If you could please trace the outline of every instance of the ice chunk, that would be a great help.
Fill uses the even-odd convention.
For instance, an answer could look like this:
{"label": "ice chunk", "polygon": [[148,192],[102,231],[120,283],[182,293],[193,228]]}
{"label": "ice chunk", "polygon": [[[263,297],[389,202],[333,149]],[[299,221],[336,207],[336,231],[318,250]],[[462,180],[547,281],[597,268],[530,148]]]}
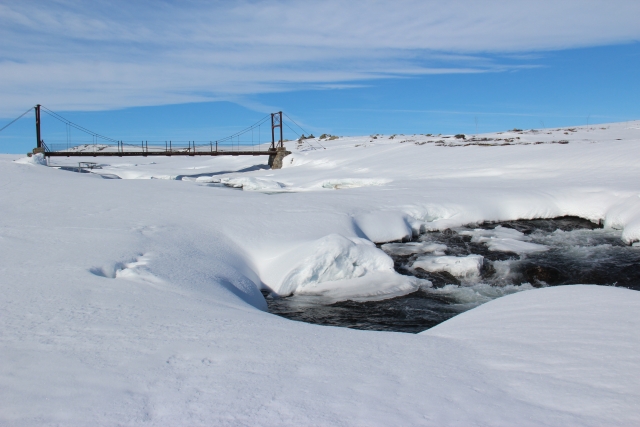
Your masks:
{"label": "ice chunk", "polygon": [[505,227],[498,226],[491,230],[480,229],[459,231],[459,235],[463,235],[472,236],[471,242],[483,243],[487,246],[489,250],[494,251],[511,252],[520,254],[525,253],[539,252],[548,250],[547,246],[528,242],[532,239],[517,230]]}
{"label": "ice chunk", "polygon": [[464,257],[448,256],[427,256],[419,258],[412,264],[412,268],[420,268],[429,272],[447,272],[456,277],[463,278],[468,278],[478,276],[483,263],[483,256],[479,255],[469,255]]}
{"label": "ice chunk", "polygon": [[517,230],[501,226],[498,226],[493,229],[484,229],[464,230],[459,232],[460,235],[472,236],[472,242],[483,243],[490,241],[492,239],[503,239],[507,238],[515,240],[531,240],[526,236]]}
{"label": "ice chunk", "polygon": [[446,254],[447,245],[430,242],[408,242],[406,243],[388,243],[381,246],[384,251],[390,255],[403,256],[415,254],[419,254],[430,253],[441,256]]}
{"label": "ice chunk", "polygon": [[205,176],[192,177],[186,176],[181,177],[182,182],[183,181],[201,183],[220,183],[222,178],[210,176],[205,175]]}
{"label": "ice chunk", "polygon": [[520,254],[546,251],[550,248],[544,245],[527,242],[506,238],[504,239],[495,239],[489,240],[486,244],[491,251],[510,252]]}
{"label": "ice chunk", "polygon": [[153,175],[149,177],[149,179],[164,180],[175,180],[177,177],[174,175]]}
{"label": "ice chunk", "polygon": [[216,183],[220,182],[220,178],[216,178],[211,176],[200,176],[195,179],[196,182],[201,183]]}
{"label": "ice chunk", "polygon": [[241,188],[245,191],[265,191],[263,192],[281,191],[285,187],[282,183],[272,180],[260,178],[248,177],[241,177],[239,178],[224,178],[219,181],[226,185],[237,188]]}
{"label": "ice chunk", "polygon": [[419,287],[426,288],[431,287],[431,282],[424,280],[398,274],[394,272],[372,272],[361,277],[336,281],[330,281],[318,283],[300,288],[296,293],[298,295],[310,295],[321,296],[331,301],[341,301],[345,300],[364,301],[368,301],[386,299],[407,294],[416,291]]}

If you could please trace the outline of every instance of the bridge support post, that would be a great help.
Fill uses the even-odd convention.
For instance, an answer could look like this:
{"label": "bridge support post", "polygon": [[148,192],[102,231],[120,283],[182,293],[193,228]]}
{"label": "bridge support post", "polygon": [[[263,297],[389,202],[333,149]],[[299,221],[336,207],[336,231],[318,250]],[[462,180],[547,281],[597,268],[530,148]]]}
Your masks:
{"label": "bridge support post", "polygon": [[39,103],[34,107],[35,111],[35,117],[36,133],[37,143],[36,148],[32,149],[32,153],[28,153],[29,157],[33,154],[42,153],[45,151],[42,143],[41,134],[41,118],[40,109],[41,105]]}
{"label": "bridge support post", "polygon": [[[270,150],[274,150],[279,147],[282,148],[283,146],[283,135],[282,116],[282,112],[280,112],[271,114],[272,141],[271,145]],[[278,142],[276,144],[275,137],[275,128],[280,128],[280,137]]]}
{"label": "bridge support post", "polygon": [[35,107],[35,117],[37,144],[36,148],[42,148],[41,135],[41,126],[40,109],[41,105],[37,104]]}

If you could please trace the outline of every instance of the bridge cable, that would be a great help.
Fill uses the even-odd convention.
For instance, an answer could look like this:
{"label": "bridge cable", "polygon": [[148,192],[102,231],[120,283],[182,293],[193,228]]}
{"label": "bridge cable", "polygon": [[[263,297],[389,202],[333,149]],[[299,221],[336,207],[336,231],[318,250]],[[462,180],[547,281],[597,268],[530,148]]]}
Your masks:
{"label": "bridge cable", "polygon": [[[112,142],[118,142],[111,138],[104,136],[92,131],[85,128],[63,117],[49,109],[43,106],[41,106],[44,112],[64,123],[71,127],[73,127],[92,136],[92,137],[99,138]],[[93,144],[93,138],[92,141]]]}
{"label": "bridge cable", "polygon": [[266,120],[270,118],[270,115],[267,115],[253,125],[246,128],[231,135],[224,138],[217,140],[220,142],[228,141],[231,140],[233,144],[233,138],[234,138],[248,132],[249,131],[259,126],[265,122],[266,122]]}
{"label": "bridge cable", "polygon": [[33,110],[34,107],[30,107],[28,110],[12,121],[0,129],[0,132],[7,128],[14,123]]}
{"label": "bridge cable", "polygon": [[89,134],[97,138],[100,138],[112,142],[117,142],[117,140],[98,134],[72,122],[56,113],[49,109],[41,105],[41,109],[46,113],[60,121],[69,125],[70,126]]}
{"label": "bridge cable", "polygon": [[[303,131],[303,132],[308,133],[298,124],[289,116],[285,113],[282,113],[290,120]],[[315,141],[324,149],[326,149],[319,141]]]}
{"label": "bridge cable", "polygon": [[295,131],[295,130],[285,123],[284,123],[294,134],[298,135],[299,139],[299,141],[304,141],[308,146],[314,150],[317,148],[313,146],[305,139],[303,137]]}

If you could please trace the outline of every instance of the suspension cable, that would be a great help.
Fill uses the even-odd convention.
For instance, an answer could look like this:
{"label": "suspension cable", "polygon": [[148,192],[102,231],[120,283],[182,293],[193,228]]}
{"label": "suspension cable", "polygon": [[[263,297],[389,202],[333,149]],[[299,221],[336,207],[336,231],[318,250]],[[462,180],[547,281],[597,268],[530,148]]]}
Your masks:
{"label": "suspension cable", "polygon": [[72,122],[56,113],[41,105],[41,109],[46,113],[60,121],[69,125],[70,126],[89,134],[97,138],[100,138],[112,142],[116,143],[117,140],[98,134]]}
{"label": "suspension cable", "polygon": [[30,112],[31,112],[34,107],[30,107],[30,108],[18,117],[0,129],[0,131],[2,131],[7,128],[14,123]]}
{"label": "suspension cable", "polygon": [[[289,116],[285,113],[283,113],[288,119],[301,129],[304,133],[308,134],[310,134],[306,131],[298,124]],[[315,141],[324,149],[326,149],[319,141]]]}
{"label": "suspension cable", "polygon": [[270,119],[270,115],[267,115],[253,125],[248,127],[229,136],[221,139],[218,141],[223,142],[231,140],[233,144],[233,138],[238,137],[243,134],[246,133],[252,129],[259,126],[265,122],[269,117]]}
{"label": "suspension cable", "polygon": [[317,148],[313,146],[305,139],[303,139],[301,135],[297,133],[294,129],[289,126],[288,124],[284,123],[290,130],[300,138],[301,138],[300,141],[304,141],[309,147],[315,150]]}

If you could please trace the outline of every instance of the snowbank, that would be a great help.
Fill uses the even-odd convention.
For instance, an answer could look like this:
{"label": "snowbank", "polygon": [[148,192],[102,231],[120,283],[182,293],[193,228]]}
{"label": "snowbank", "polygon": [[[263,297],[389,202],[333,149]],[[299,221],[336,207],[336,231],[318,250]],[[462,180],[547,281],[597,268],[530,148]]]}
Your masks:
{"label": "snowbank", "polygon": [[42,153],[38,153],[31,156],[21,158],[14,161],[16,163],[20,164],[37,165],[41,165],[45,166],[47,165],[47,161],[45,157]]}
{"label": "snowbank", "polygon": [[640,412],[636,406],[640,396],[637,380],[640,364],[637,354],[633,353],[640,343],[639,321],[637,314],[640,309],[640,292],[610,287],[575,285],[538,289],[506,296],[459,315],[421,334],[425,338],[440,338],[456,341],[475,354],[476,361],[495,379],[503,378],[508,394],[520,396],[523,402],[533,402],[550,417],[543,421],[528,421],[532,424],[561,425],[565,417],[575,416],[573,423],[595,425],[632,425],[640,423]]}
{"label": "snowbank", "polygon": [[412,227],[410,225],[406,214],[398,211],[377,211],[359,215],[354,218],[357,226],[368,239],[376,243],[388,242],[406,239],[411,237],[413,233]]}
{"label": "snowbank", "polygon": [[369,241],[361,238],[348,238],[336,234],[332,234],[315,241],[297,247],[292,251],[282,256],[271,264],[270,272],[265,274],[270,280],[266,284],[279,295],[284,296],[293,294],[318,295],[337,300],[398,295],[414,291],[421,285],[429,282],[397,274],[393,268],[393,260]]}

